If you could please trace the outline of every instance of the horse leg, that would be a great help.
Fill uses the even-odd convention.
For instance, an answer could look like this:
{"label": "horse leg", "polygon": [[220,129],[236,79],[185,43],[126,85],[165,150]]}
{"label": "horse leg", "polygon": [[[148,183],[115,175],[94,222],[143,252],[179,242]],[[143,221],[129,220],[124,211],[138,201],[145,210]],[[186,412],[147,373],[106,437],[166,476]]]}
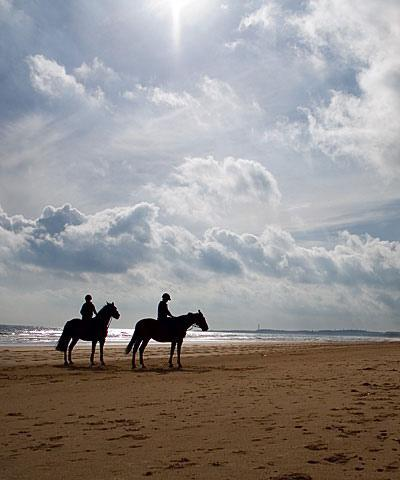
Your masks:
{"label": "horse leg", "polygon": [[71,342],[68,348],[68,363],[69,365],[73,365],[72,358],[72,351],[74,347],[78,341],[79,339],[78,337],[74,337]]}
{"label": "horse leg", "polygon": [[68,345],[67,347],[64,351],[64,366],[68,366],[69,364],[67,358]]}
{"label": "horse leg", "polygon": [[145,367],[143,359],[143,354],[145,349],[147,345],[150,340],[150,338],[144,338],[142,342],[139,349],[139,355],[140,359],[139,360],[141,368],[145,368]]}
{"label": "horse leg", "polygon": [[103,357],[103,349],[105,341],[105,339],[101,339],[99,342],[100,346],[100,361],[102,366],[105,366],[105,363]]}
{"label": "horse leg", "polygon": [[178,367],[179,369],[182,368],[182,367],[180,359],[181,353],[181,348],[183,341],[183,339],[179,339],[177,343],[177,351],[178,363]]}
{"label": "horse leg", "polygon": [[132,369],[135,369],[136,367],[136,360],[135,362],[136,353],[142,341],[142,339],[139,339],[135,341],[132,354]]}
{"label": "horse leg", "polygon": [[90,367],[91,367],[95,364],[94,359],[95,352],[97,341],[98,340],[93,340],[92,343],[92,349],[90,359]]}
{"label": "horse leg", "polygon": [[173,368],[173,363],[172,361],[175,349],[176,344],[176,340],[172,340],[171,344],[169,360],[169,368]]}

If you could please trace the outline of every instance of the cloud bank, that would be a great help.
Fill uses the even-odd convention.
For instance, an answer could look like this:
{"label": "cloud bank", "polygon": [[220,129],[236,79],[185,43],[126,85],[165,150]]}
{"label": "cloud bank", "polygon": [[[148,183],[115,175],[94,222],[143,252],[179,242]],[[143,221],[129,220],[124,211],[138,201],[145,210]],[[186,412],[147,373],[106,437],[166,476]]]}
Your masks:
{"label": "cloud bank", "polygon": [[234,304],[246,289],[248,301],[256,303],[261,285],[284,285],[284,291],[290,291],[304,302],[316,294],[308,289],[317,289],[320,299],[340,293],[349,305],[349,311],[354,310],[360,296],[368,295],[375,305],[372,311],[376,313],[384,308],[395,317],[400,283],[400,242],[383,241],[366,235],[360,236],[342,232],[333,248],[300,246],[288,232],[268,225],[260,235],[241,234],[225,229],[211,228],[202,235],[195,235],[185,228],[172,224],[168,225],[160,221],[159,207],[148,203],[141,204],[104,210],[90,215],[84,214],[68,204],[58,208],[47,206],[39,218],[32,220],[19,216],[9,216],[2,210],[0,231],[2,271],[3,277],[15,262],[28,273],[32,267],[56,277],[67,272],[79,278],[80,274],[118,276],[122,281],[130,275],[140,277],[145,286],[155,278],[162,282],[172,282],[175,286],[182,285],[181,289],[202,285],[202,289],[212,286],[216,282],[229,288]]}

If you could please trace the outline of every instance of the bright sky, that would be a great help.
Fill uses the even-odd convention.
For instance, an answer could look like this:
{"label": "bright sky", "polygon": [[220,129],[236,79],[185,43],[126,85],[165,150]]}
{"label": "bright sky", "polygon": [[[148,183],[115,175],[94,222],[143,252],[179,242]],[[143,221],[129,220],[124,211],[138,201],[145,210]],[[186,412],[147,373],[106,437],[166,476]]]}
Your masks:
{"label": "bright sky", "polygon": [[120,327],[131,327],[138,318],[156,315],[156,306],[164,290],[171,294],[170,310],[177,315],[201,308],[212,328],[347,328],[400,329],[400,5],[397,0],[219,1],[170,0],[36,1],[0,0],[0,323],[58,326],[78,314],[84,295],[90,292],[98,309],[107,301],[114,301],[121,313]]}

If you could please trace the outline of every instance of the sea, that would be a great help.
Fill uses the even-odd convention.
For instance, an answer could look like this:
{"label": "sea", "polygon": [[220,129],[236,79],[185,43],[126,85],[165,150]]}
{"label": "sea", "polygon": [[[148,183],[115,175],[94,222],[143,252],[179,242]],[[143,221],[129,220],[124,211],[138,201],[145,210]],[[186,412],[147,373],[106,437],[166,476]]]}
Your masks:
{"label": "sea", "polygon": [[[210,330],[206,332],[195,330],[188,331],[184,342],[201,343],[212,343],[225,344],[241,342],[293,343],[365,342],[400,341],[400,332],[382,332],[362,330],[300,330],[294,331],[263,329],[257,330]],[[62,332],[62,327],[47,327],[12,325],[0,324],[0,346],[55,346]],[[109,328],[107,343],[116,345],[127,344],[133,333],[133,329],[115,328]]]}

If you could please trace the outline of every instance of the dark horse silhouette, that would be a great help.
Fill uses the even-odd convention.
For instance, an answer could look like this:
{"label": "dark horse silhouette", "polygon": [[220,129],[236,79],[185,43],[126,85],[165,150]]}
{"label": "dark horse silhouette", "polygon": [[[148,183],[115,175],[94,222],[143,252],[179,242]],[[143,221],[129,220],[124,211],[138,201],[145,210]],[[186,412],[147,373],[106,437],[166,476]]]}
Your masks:
{"label": "dark horse silhouette", "polygon": [[140,366],[144,369],[143,354],[145,349],[151,338],[159,342],[171,342],[171,347],[169,359],[169,367],[172,368],[173,366],[172,360],[176,345],[177,346],[178,364],[178,368],[182,368],[180,357],[182,344],[187,331],[192,325],[196,325],[203,331],[207,331],[208,327],[207,323],[203,315],[199,309],[198,313],[191,313],[170,319],[166,322],[162,322],[151,318],[147,318],[140,320],[136,323],[135,329],[132,338],[126,348],[124,353],[128,354],[133,348],[132,361],[132,369],[136,368],[135,357],[136,353],[139,347],[140,359]]}
{"label": "dark horse silhouette", "polygon": [[[107,303],[92,320],[83,320],[76,318],[66,322],[61,336],[56,347],[56,350],[64,352],[64,366],[73,365],[71,356],[72,350],[79,339],[88,341],[92,341],[92,350],[90,358],[90,365],[94,365],[94,356],[97,342],[100,342],[100,359],[101,365],[105,365],[103,358],[103,348],[107,334],[108,328],[112,318],[118,319],[120,315],[114,303]],[[68,350],[68,361],[67,358],[67,348]]]}

